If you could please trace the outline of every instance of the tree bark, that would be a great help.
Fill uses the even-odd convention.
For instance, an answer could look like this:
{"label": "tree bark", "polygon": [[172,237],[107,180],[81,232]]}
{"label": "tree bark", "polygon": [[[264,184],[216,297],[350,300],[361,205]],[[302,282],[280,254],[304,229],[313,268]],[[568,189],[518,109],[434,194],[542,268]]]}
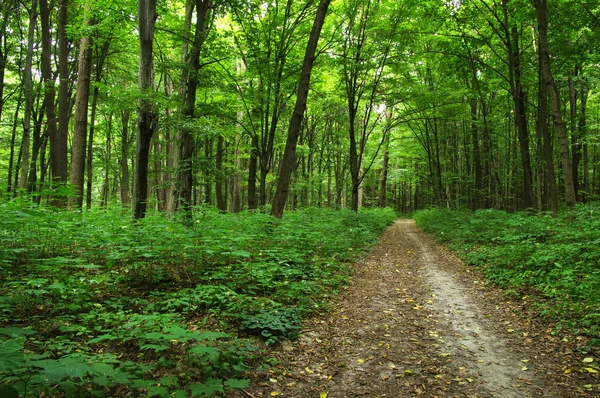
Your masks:
{"label": "tree bark", "polygon": [[224,144],[224,140],[222,136],[219,136],[217,140],[217,150],[215,164],[216,175],[215,178],[215,187],[217,202],[217,207],[219,211],[224,212],[226,211],[226,201],[223,194],[223,181],[224,177],[223,164]]}
{"label": "tree bark", "polygon": [[[75,190],[69,200],[69,208],[73,210],[82,209],[83,199],[83,190],[85,170],[86,147],[88,120],[88,110],[90,87],[91,69],[92,51],[91,53],[92,39],[85,35],[81,38],[80,45],[78,64],[77,86],[75,104],[76,108],[74,118],[74,127],[72,145],[71,166],[70,183]],[[91,19],[89,18],[90,2],[86,2],[86,8],[84,18],[84,27],[91,26]]]}
{"label": "tree bark", "polygon": [[577,120],[577,93],[574,80],[573,79],[573,74],[577,75],[577,68],[576,66],[574,73],[570,72],[568,74],[569,100],[570,120],[569,124],[571,135],[571,148],[572,170],[573,186],[575,197],[579,199],[579,165],[581,158],[581,147],[580,138],[578,137]]}
{"label": "tree bark", "polygon": [[52,172],[53,177],[65,182],[68,181],[68,132],[70,112],[69,101],[70,103],[69,87],[70,83],[68,66],[69,44],[66,34],[66,28],[68,20],[68,0],[59,0],[58,21],[58,45],[59,49],[58,60],[59,84],[58,101],[58,124],[55,143],[51,143],[51,154],[54,158],[54,168]]}
{"label": "tree bark", "polygon": [[249,161],[248,180],[248,210],[256,210],[258,206],[257,199],[256,185],[258,162],[258,137],[253,134],[251,141],[250,157]]}
{"label": "tree bark", "polygon": [[141,93],[141,97],[138,101],[138,110],[136,142],[136,162],[134,172],[134,218],[139,219],[144,218],[147,210],[148,184],[148,170],[150,145],[156,126],[157,118],[152,99],[154,83],[153,42],[154,36],[154,27],[157,16],[156,11],[156,0],[138,0],[139,35],[140,45],[139,72],[139,86]]}
{"label": "tree bark", "polygon": [[[200,68],[200,52],[206,38],[209,12],[211,5],[211,0],[196,0],[196,28],[191,51],[187,58],[187,62],[189,73],[187,77],[187,88],[185,98],[185,103],[183,113],[185,118],[190,119],[194,119],[198,82],[198,72]],[[194,140],[192,132],[189,128],[184,128],[181,132],[181,141],[179,151],[180,187],[179,192],[179,204],[191,218],[192,195],[193,183],[193,169],[192,165],[194,148]]]}
{"label": "tree bark", "polygon": [[551,69],[549,45],[548,40],[548,12],[546,0],[534,0],[538,25],[539,41],[539,48],[541,61],[543,81],[547,85],[551,98],[553,119],[556,132],[559,142],[560,154],[565,190],[565,203],[570,207],[576,203],[571,164],[569,156],[569,144],[561,111],[561,103],[558,89],[555,83]]}
{"label": "tree bark", "polygon": [[23,124],[23,134],[21,156],[21,172],[19,182],[19,187],[22,191],[26,191],[28,187],[28,175],[30,158],[31,140],[31,124],[33,101],[32,65],[37,15],[37,0],[32,0],[31,4],[28,34],[28,40],[25,66],[23,72],[23,82],[25,97],[25,106]]}
{"label": "tree bark", "polygon": [[[55,104],[55,87],[51,64],[52,49],[51,44],[52,37],[50,27],[50,11],[47,0],[40,0],[40,15],[42,30],[42,78],[44,86],[44,105],[46,112],[46,124],[50,141],[50,167],[52,174],[52,184],[54,188],[65,181],[62,177],[61,172],[66,163],[66,158],[63,161],[58,134]],[[58,195],[54,195],[50,202],[57,207],[62,207],[66,206],[66,197]]]}
{"label": "tree bark", "polygon": [[121,204],[127,206],[131,204],[130,189],[130,184],[128,160],[128,154],[129,126],[130,112],[128,109],[124,109],[122,115],[121,151],[121,158],[120,160],[122,177],[121,178],[120,192]]}
{"label": "tree bark", "polygon": [[278,218],[282,218],[289,190],[290,180],[291,175],[294,168],[296,147],[301,128],[303,118],[306,107],[312,69],[314,63],[316,50],[321,31],[327,12],[331,0],[320,0],[319,4],[306,49],[302,68],[298,86],[298,90],[296,102],[289,125],[287,138],[276,192],[272,205],[271,214]]}

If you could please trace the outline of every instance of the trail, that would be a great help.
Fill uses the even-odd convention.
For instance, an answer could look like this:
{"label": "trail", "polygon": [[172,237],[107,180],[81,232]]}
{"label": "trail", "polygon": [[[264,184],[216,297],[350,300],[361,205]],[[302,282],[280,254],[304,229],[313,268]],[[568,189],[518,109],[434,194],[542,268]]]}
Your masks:
{"label": "trail", "polygon": [[335,310],[325,318],[312,319],[297,342],[285,342],[276,353],[282,363],[267,372],[256,372],[252,388],[232,393],[231,397],[399,397],[483,397],[506,398],[547,397],[593,397],[582,385],[588,381],[564,371],[565,366],[556,359],[566,357],[542,344],[544,335],[533,335],[529,321],[517,317],[503,305],[477,275],[466,267],[454,256],[417,228],[412,220],[399,220],[383,233],[376,248],[360,263],[348,289],[341,294]]}

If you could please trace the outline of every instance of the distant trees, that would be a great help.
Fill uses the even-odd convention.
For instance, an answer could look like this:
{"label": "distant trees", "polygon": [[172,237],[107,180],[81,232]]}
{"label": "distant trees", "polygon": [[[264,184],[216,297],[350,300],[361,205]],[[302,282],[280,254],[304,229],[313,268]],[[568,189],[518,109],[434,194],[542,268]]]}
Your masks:
{"label": "distant trees", "polygon": [[[313,20],[321,14],[325,2],[279,0],[220,3],[209,0],[168,1],[36,1],[19,8],[11,2],[0,2],[0,141],[2,189],[10,198],[21,193],[62,208],[67,205],[65,185],[70,188],[68,204],[73,209],[114,203],[131,204],[134,217],[143,217],[148,207],[172,213],[180,209],[190,215],[193,206],[215,205],[220,211],[269,210],[279,216],[287,209],[309,206],[347,207],[357,210],[362,206],[391,206],[403,212],[434,204],[445,207],[559,210],[560,206],[598,199],[600,192],[597,74],[594,68],[599,52],[600,5],[590,2],[505,0],[497,3],[484,0],[444,1],[341,0],[322,23],[320,44],[312,56],[305,52]],[[310,68],[310,96],[306,90]]]}

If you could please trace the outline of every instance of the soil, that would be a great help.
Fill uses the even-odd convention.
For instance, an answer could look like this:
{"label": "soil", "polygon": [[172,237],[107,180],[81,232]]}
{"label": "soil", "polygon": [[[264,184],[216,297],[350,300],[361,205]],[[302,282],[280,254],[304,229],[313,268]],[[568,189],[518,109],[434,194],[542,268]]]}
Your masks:
{"label": "soil", "polygon": [[509,398],[534,397],[600,397],[599,383],[596,365],[600,359],[581,351],[582,339],[574,336],[554,336],[551,327],[535,316],[526,298],[520,297],[513,301],[499,289],[487,284],[477,272],[464,264],[452,253],[416,227],[412,220],[399,220],[383,233],[377,246],[364,260],[356,264],[356,271],[351,283],[338,299],[336,309],[325,317],[308,320],[298,342],[283,342],[271,352],[281,362],[268,371],[254,373],[252,387],[232,393],[231,397],[396,397],[486,397]]}

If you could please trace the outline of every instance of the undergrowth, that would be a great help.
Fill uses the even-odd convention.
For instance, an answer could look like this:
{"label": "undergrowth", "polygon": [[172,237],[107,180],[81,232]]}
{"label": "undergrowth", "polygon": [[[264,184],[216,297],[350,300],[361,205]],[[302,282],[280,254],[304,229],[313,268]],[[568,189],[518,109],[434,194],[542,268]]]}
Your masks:
{"label": "undergrowth", "polygon": [[389,210],[365,210],[358,213],[313,208],[287,214],[281,221],[261,213],[220,214],[212,209],[196,209],[191,227],[152,212],[143,221],[132,223],[127,210],[121,208],[80,213],[57,211],[19,199],[0,206],[0,396],[148,396],[171,397],[220,396],[230,389],[248,386],[247,372],[250,368],[267,367],[273,362],[261,352],[262,341],[268,344],[297,337],[303,317],[327,310],[332,297],[348,279],[351,261],[373,246],[378,235],[396,216]]}
{"label": "undergrowth", "polygon": [[551,214],[517,213],[512,214],[495,210],[465,211],[429,210],[418,212],[415,216],[416,223],[426,231],[434,234],[438,239],[460,254],[468,264],[480,267],[483,273],[489,280],[505,289],[508,294],[519,296],[524,294],[537,296],[536,311],[555,324],[555,332],[565,327],[572,332],[589,336],[591,345],[599,345],[600,310],[600,204],[578,205],[571,211],[564,211],[554,218]]}

